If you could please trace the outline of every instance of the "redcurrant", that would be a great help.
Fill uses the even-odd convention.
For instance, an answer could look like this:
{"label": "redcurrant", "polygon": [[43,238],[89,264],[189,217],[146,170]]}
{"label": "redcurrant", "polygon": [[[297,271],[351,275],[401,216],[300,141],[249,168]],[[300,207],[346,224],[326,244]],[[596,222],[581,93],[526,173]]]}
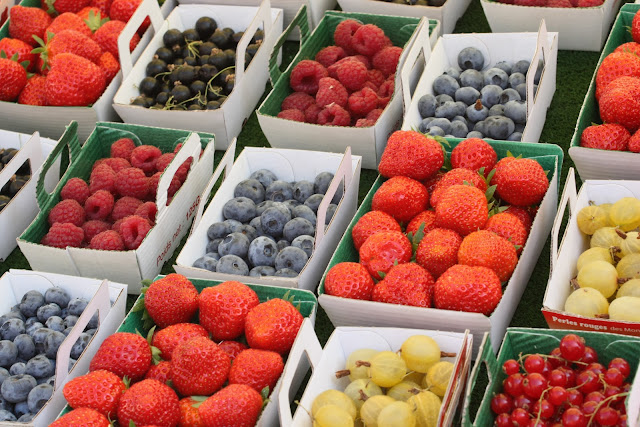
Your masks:
{"label": "redcurrant", "polygon": [[525,394],[530,397],[536,399],[540,398],[542,394],[548,387],[548,382],[546,378],[541,374],[537,373],[531,373],[524,378],[523,383],[523,389]]}
{"label": "redcurrant", "polygon": [[497,416],[495,420],[495,427],[512,427],[513,425],[510,414],[508,413],[502,413]]}
{"label": "redcurrant", "polygon": [[580,360],[583,356],[585,351],[585,340],[581,337],[575,334],[567,334],[561,339],[559,347],[562,357],[567,360],[572,361],[576,361]]}
{"label": "redcurrant", "polygon": [[583,402],[583,398],[584,398],[582,393],[576,389],[571,389],[573,390],[568,390],[568,397],[567,399],[570,404],[574,406],[580,406]]}
{"label": "redcurrant", "polygon": [[541,399],[535,403],[531,411],[533,416],[536,417],[540,416],[540,418],[544,419],[548,419],[552,417],[555,413],[555,406],[546,399]]}
{"label": "redcurrant", "polygon": [[592,371],[587,370],[579,373],[576,378],[576,383],[578,388],[583,394],[587,394],[593,391],[596,391],[602,389],[602,384],[599,379],[598,375]]}
{"label": "redcurrant", "polygon": [[567,409],[564,413],[562,417],[562,425],[565,427],[585,427],[587,424],[587,419],[580,409],[573,407]]}
{"label": "redcurrant", "polygon": [[519,372],[520,371],[520,367],[519,363],[515,360],[514,359],[510,359],[504,362],[502,367],[503,371],[506,375],[511,375]]}
{"label": "redcurrant", "polygon": [[620,414],[614,409],[608,406],[604,406],[598,410],[595,416],[595,421],[602,426],[614,426],[617,424]]}
{"label": "redcurrant", "polygon": [[602,401],[606,398],[604,394],[599,391],[594,391],[587,394],[584,399],[584,402],[593,401],[597,403],[603,402]]}
{"label": "redcurrant", "polygon": [[508,376],[503,382],[503,391],[508,394],[514,397],[518,396],[523,394],[523,387],[522,383],[523,381],[523,377],[521,373],[516,373]]}
{"label": "redcurrant", "polygon": [[592,347],[586,346],[585,347],[584,354],[580,360],[581,362],[589,364],[595,363],[598,361],[598,357],[596,351]]}
{"label": "redcurrant", "polygon": [[530,420],[530,416],[527,410],[520,408],[516,408],[511,414],[511,420],[514,426],[519,427],[523,427],[528,426],[529,420]]}
{"label": "redcurrant", "polygon": [[526,357],[524,364],[524,368],[526,372],[530,374],[533,373],[542,373],[545,367],[545,361],[543,357],[538,354],[533,354]]}
{"label": "redcurrant", "polygon": [[564,403],[568,398],[568,391],[564,387],[558,386],[553,386],[548,393],[547,398],[552,405],[558,406]]}
{"label": "redcurrant", "polygon": [[603,380],[610,386],[614,386],[618,387],[622,386],[624,380],[624,376],[619,369],[615,368],[610,368],[604,373]]}
{"label": "redcurrant", "polygon": [[527,396],[523,394],[514,398],[513,403],[514,408],[520,408],[524,409],[528,411],[533,407],[534,401],[534,400]]}
{"label": "redcurrant", "polygon": [[612,359],[608,366],[608,368],[615,368],[619,370],[621,372],[625,379],[629,376],[630,372],[630,366],[628,362],[624,359],[622,358],[616,358]]}
{"label": "redcurrant", "polygon": [[550,373],[548,377],[549,385],[552,386],[556,386],[565,387],[567,384],[567,377],[563,371],[559,369],[555,369],[550,372]]}
{"label": "redcurrant", "polygon": [[501,393],[494,396],[491,401],[491,408],[495,414],[510,413],[514,409],[513,403],[513,399],[509,396],[503,393]]}

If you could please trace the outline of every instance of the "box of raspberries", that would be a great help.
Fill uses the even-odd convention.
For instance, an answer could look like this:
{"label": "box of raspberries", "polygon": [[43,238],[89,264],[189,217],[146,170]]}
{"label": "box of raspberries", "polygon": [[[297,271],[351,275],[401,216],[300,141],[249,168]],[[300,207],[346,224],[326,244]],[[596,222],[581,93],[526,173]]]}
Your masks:
{"label": "box of raspberries", "polygon": [[43,175],[54,159],[69,146],[72,162],[52,194],[46,193],[39,181],[36,193],[41,212],[17,241],[33,269],[89,277],[103,277],[129,285],[128,293],[139,293],[141,280],[155,276],[170,257],[187,231],[201,199],[202,191],[213,172],[214,160],[214,143],[212,134],[198,134],[184,131],[114,123],[99,123],[83,146],[78,146],[77,123],[73,122],[43,166]]}
{"label": "box of raspberries", "polygon": [[[115,334],[107,338],[91,361],[88,373],[67,384],[63,391],[68,404],[52,427],[75,425],[84,416],[91,416],[96,425],[108,425],[108,420],[120,427],[135,425],[181,426],[198,426],[202,425],[271,427],[278,425],[278,408],[281,386],[297,391],[310,365],[285,378],[282,371],[289,371],[290,353],[294,354],[301,341],[302,327],[313,332],[318,302],[311,291],[243,284],[236,281],[220,282],[187,278],[178,274],[157,277],[143,292]],[[96,382],[110,385],[108,394],[102,399],[82,392]],[[132,387],[124,386],[125,376],[131,380]],[[283,399],[288,407],[292,402],[292,396]]]}
{"label": "box of raspberries", "polygon": [[11,269],[0,277],[0,287],[3,297],[0,301],[0,413],[0,426],[47,427],[57,416],[66,403],[63,394],[64,385],[87,371],[91,360],[105,338],[115,332],[125,316],[127,286],[113,282],[55,274]]}
{"label": "box of raspberries", "polygon": [[446,145],[415,131],[397,131],[390,137],[379,167],[380,174],[355,216],[333,255],[318,289],[319,302],[335,326],[353,326],[357,325],[419,327],[459,332],[469,329],[474,336],[474,356],[484,332],[490,332],[494,343],[499,343],[511,319],[551,229],[556,212],[560,169],[563,157],[561,148],[552,144],[487,141],[478,138],[450,139]]}
{"label": "box of raspberries", "polygon": [[[334,330],[323,349],[312,330],[305,330],[307,325],[303,325],[301,332],[302,344],[293,348],[289,356],[289,364],[284,374],[284,385],[280,390],[280,425],[305,427],[324,424],[324,420],[335,420],[330,425],[353,425],[342,420],[359,419],[366,425],[417,425],[442,426],[453,425],[453,419],[465,390],[471,363],[472,337],[469,331],[458,333],[418,329],[359,327],[339,327]],[[305,352],[312,361],[313,373],[306,386],[298,407],[293,414],[285,399],[293,390],[287,390],[288,379],[304,359]]]}
{"label": "box of raspberries", "polygon": [[171,12],[145,50],[131,72],[124,80],[114,99],[114,108],[125,122],[141,124],[152,126],[161,122],[165,127],[215,133],[219,147],[226,148],[232,139],[238,136],[245,121],[254,110],[262,95],[269,78],[269,57],[276,42],[282,33],[282,10],[270,7],[270,1],[266,0],[258,7],[249,7],[196,4],[180,5]]}
{"label": "box of raspberries", "polygon": [[[38,213],[38,206],[36,200],[36,185],[43,162],[56,145],[56,141],[39,137],[38,133],[30,135],[8,131],[0,130],[0,235],[2,239],[0,243],[0,260],[5,260],[17,245],[16,239],[28,226]],[[57,183],[56,179],[59,175],[59,161],[50,168],[50,173],[46,176],[44,186],[50,192]]]}
{"label": "box of raspberries", "polygon": [[[389,134],[398,127],[402,119],[402,107],[399,72],[405,62],[418,74],[421,70],[420,65],[413,67],[417,57],[410,57],[409,50],[414,44],[429,46],[430,22],[426,19],[328,11],[314,31],[307,37],[302,25],[301,49],[283,74],[276,66],[271,66],[271,77],[274,87],[257,111],[259,123],[271,146],[277,148],[321,150],[331,152],[343,152],[348,145],[355,155],[362,156],[364,168],[375,168],[378,162]],[[306,24],[306,9],[302,8],[296,19],[285,33],[301,23]],[[274,50],[272,61],[278,51]]]}
{"label": "box of raspberries", "polygon": [[[322,276],[330,257],[343,235],[357,208],[361,158],[350,154],[350,149],[343,154],[312,151],[246,147],[239,156],[202,216],[194,219],[194,229],[179,255],[174,266],[177,272],[186,276],[217,280],[234,280],[250,283],[314,290]],[[215,175],[211,182],[217,181]]]}
{"label": "box of raspberries", "polygon": [[575,164],[582,180],[595,179],[640,180],[640,170],[638,166],[640,160],[640,117],[637,113],[640,109],[639,97],[640,83],[640,61],[638,57],[640,50],[640,4],[625,4],[620,10],[601,55],[581,109],[568,153]]}
{"label": "box of raspberries", "polygon": [[[640,237],[640,185],[637,181],[597,180],[586,180],[577,195],[574,171],[570,169],[552,232],[551,274],[544,298],[542,311],[550,328],[592,330],[621,334],[640,336]],[[559,233],[567,203],[570,207],[570,215],[564,235],[559,242]]]}
{"label": "box of raspberries", "polygon": [[[638,368],[638,349],[640,338],[601,332],[520,328],[508,328],[497,358],[488,335],[483,341],[482,350],[471,372],[464,403],[462,426],[560,425],[565,426],[609,426],[620,425],[638,427],[640,418],[640,376]],[[472,408],[476,408],[477,412],[471,413]]]}

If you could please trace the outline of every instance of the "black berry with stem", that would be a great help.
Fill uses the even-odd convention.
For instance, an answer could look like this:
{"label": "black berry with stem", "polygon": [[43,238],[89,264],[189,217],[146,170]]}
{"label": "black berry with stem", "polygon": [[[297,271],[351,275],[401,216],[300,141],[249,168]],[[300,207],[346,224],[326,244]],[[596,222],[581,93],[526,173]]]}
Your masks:
{"label": "black berry with stem", "polygon": [[162,73],[167,72],[167,62],[159,58],[155,58],[148,63],[146,67],[146,76],[154,77]]}
{"label": "black berry with stem", "polygon": [[159,86],[159,82],[156,78],[152,77],[145,77],[140,83],[139,87],[140,93],[152,98],[155,97],[158,92]]}
{"label": "black berry with stem", "polygon": [[181,31],[176,29],[169,29],[164,33],[163,38],[163,42],[166,47],[174,51],[185,44],[185,40],[183,36]]}
{"label": "black berry with stem", "polygon": [[201,37],[201,40],[206,40],[214,33],[218,26],[216,21],[210,17],[202,17],[197,20],[195,25],[195,29]]}
{"label": "black berry with stem", "polygon": [[171,63],[174,59],[174,55],[172,50],[166,47],[161,47],[156,50],[154,57],[163,61],[166,63]]}

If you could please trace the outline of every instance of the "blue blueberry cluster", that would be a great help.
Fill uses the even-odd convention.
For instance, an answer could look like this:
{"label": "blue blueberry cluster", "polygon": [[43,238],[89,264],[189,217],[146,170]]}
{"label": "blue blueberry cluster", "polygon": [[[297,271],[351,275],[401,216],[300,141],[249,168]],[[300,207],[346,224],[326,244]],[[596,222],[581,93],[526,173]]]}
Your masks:
{"label": "blue blueberry cluster", "polygon": [[[429,135],[457,138],[483,138],[513,141],[521,141],[527,118],[526,103],[526,77],[530,64],[528,60],[521,60],[514,63],[503,61],[497,63],[492,67],[482,71],[485,66],[485,58],[481,51],[471,46],[460,51],[458,58],[458,68],[450,67],[433,81],[433,94],[426,94],[419,99],[418,107],[422,120],[418,127],[419,131]],[[534,94],[537,88],[543,66],[539,63],[534,80]]]}
{"label": "blue blueberry cluster", "polygon": [[[51,287],[43,294],[37,291],[30,291],[25,294],[20,302],[0,318],[0,421],[11,421],[26,422],[31,421],[52,396],[54,389],[56,357],[58,349],[75,324],[89,302],[83,298],[71,298],[63,288]],[[98,319],[95,315],[72,349],[69,370],[85,348],[98,327]]]}
{"label": "blue blueberry cluster", "polygon": [[[195,261],[192,266],[214,272],[257,277],[271,276],[288,277],[297,277],[312,254],[317,221],[316,214],[319,206],[334,176],[331,172],[323,172],[317,175],[313,182],[305,180],[294,182],[286,182],[278,179],[274,173],[265,169],[256,171],[247,179],[241,182],[235,187],[234,198],[225,203],[223,210],[224,221],[211,224],[208,229],[207,234],[209,240],[206,250],[206,254]],[[340,185],[327,210],[325,225],[330,223],[344,190]]]}

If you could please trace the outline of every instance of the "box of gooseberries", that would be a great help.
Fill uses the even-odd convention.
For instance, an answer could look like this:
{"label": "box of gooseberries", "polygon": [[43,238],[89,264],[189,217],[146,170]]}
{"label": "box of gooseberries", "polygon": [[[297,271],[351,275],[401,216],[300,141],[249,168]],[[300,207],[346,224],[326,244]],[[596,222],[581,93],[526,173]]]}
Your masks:
{"label": "box of gooseberries", "polygon": [[[640,336],[640,204],[640,182],[616,180],[586,180],[577,195],[574,173],[572,168],[568,176],[552,231],[551,274],[543,301],[542,311],[550,328],[596,331]],[[567,203],[571,211],[562,240],[558,237]]]}
{"label": "box of gooseberries", "polygon": [[[468,377],[471,361],[473,335],[467,330],[462,333],[407,328],[341,327],[336,328],[322,349],[310,325],[303,325],[298,337],[301,345],[294,345],[283,374],[283,387],[279,390],[280,419],[281,425],[295,426],[338,425],[395,425],[420,425],[439,426],[452,425]],[[288,402],[290,380],[307,360],[311,363],[312,374],[293,415]]]}

